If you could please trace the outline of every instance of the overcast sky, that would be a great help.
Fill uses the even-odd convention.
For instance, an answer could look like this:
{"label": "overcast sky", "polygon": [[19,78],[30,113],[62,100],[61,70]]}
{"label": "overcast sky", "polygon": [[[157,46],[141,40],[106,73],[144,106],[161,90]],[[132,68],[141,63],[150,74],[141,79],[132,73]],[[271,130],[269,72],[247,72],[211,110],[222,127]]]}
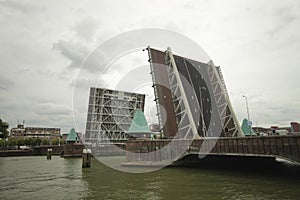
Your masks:
{"label": "overcast sky", "polygon": [[[243,93],[248,96],[251,119],[255,125],[268,127],[272,125],[289,126],[290,121],[300,121],[300,1],[242,0],[226,0],[162,1],[156,0],[148,1],[142,0],[120,1],[115,0],[105,1],[23,0],[0,0],[0,117],[9,123],[10,127],[14,127],[18,120],[25,120],[27,126],[61,127],[63,133],[75,126],[73,119],[72,104],[73,85],[82,63],[89,54],[102,43],[114,36],[124,32],[142,28],[159,28],[175,31],[184,35],[200,45],[207,53],[216,65],[220,65],[223,73],[234,109],[240,122],[247,116],[245,102],[242,97]],[[122,58],[124,62],[118,61],[118,66],[124,68],[129,65],[140,65],[144,63],[139,59],[134,59],[130,55]],[[81,109],[74,111],[80,114],[81,123],[78,127],[79,131],[84,132],[87,102],[82,101]],[[89,90],[82,90],[82,96],[87,97]],[[104,82],[110,82],[112,77],[106,80],[104,75]],[[151,96],[151,91],[144,92]],[[102,83],[106,88],[110,85]],[[145,53],[145,62],[148,57]]]}

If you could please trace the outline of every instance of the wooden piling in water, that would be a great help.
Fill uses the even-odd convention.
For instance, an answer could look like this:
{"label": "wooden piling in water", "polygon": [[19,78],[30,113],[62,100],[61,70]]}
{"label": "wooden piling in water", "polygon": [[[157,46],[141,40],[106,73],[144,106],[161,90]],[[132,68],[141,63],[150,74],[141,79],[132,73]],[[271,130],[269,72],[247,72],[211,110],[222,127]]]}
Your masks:
{"label": "wooden piling in water", "polygon": [[90,168],[91,166],[91,150],[89,149],[83,149],[82,156],[82,168]]}
{"label": "wooden piling in water", "polygon": [[47,150],[47,160],[51,160],[52,154],[52,149],[50,148],[48,149]]}

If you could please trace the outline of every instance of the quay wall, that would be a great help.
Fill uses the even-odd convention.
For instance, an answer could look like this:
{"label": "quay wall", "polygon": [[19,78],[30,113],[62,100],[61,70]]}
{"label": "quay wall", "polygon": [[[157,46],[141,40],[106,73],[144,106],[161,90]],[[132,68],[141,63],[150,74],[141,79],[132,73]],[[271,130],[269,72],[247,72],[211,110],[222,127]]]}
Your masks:
{"label": "quay wall", "polygon": [[44,146],[39,146],[32,148],[34,149],[22,150],[0,150],[0,157],[20,156],[35,156],[46,155],[47,153],[47,149],[51,148],[52,150],[52,155],[61,155],[63,151],[63,146],[50,145],[46,145]]}
{"label": "quay wall", "polygon": [[126,144],[116,144],[110,143],[112,144],[102,144],[98,147],[91,148],[92,150],[93,155],[98,156],[117,156],[126,155]]}
{"label": "quay wall", "polygon": [[64,145],[58,146],[54,145],[56,146],[52,145],[48,145],[46,146],[34,147],[33,150],[36,156],[37,155],[47,155],[47,151],[48,149],[52,149],[52,155],[62,155],[63,149],[64,149]]}
{"label": "quay wall", "polygon": [[84,145],[82,144],[72,143],[68,143],[63,146],[63,154],[62,156],[66,158],[69,157],[82,157],[82,153],[84,148]]}
{"label": "quay wall", "polygon": [[21,156],[33,156],[35,155],[34,151],[30,150],[0,150],[0,157],[6,157]]}

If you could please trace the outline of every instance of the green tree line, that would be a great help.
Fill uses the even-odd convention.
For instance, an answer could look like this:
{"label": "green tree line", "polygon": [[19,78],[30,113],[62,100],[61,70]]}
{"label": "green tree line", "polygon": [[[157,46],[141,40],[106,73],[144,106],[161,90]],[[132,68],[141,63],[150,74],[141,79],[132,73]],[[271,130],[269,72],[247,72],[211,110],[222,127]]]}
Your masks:
{"label": "green tree line", "polygon": [[65,143],[65,141],[58,138],[52,139],[53,140],[47,139],[36,138],[32,138],[28,137],[30,138],[10,138],[7,140],[0,140],[0,147],[1,149],[5,149],[16,148],[14,147],[20,148],[20,146],[27,146],[32,148],[32,147],[44,145],[61,145]]}
{"label": "green tree line", "polygon": [[8,133],[9,124],[6,122],[2,121],[2,119],[0,119],[0,138],[3,139],[8,137],[8,136],[9,131]]}

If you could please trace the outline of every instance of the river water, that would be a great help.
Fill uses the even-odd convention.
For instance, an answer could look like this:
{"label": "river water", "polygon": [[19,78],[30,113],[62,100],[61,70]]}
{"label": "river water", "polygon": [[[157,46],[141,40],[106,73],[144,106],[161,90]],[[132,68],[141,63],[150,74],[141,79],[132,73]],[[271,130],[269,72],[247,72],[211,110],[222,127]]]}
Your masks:
{"label": "river water", "polygon": [[290,171],[288,166],[283,169],[260,172],[256,170],[244,171],[226,169],[226,170],[195,167],[170,167],[154,172],[140,174],[136,174],[121,172],[107,167],[94,159],[92,161],[92,168],[81,169],[82,160],[80,158],[66,159],[55,156],[50,160],[46,160],[46,157],[12,157],[0,158],[0,199],[92,199],[148,199],[152,200],[165,199],[174,199],[233,200],[250,200],[255,199],[283,200],[300,199],[300,188],[299,169]]}

